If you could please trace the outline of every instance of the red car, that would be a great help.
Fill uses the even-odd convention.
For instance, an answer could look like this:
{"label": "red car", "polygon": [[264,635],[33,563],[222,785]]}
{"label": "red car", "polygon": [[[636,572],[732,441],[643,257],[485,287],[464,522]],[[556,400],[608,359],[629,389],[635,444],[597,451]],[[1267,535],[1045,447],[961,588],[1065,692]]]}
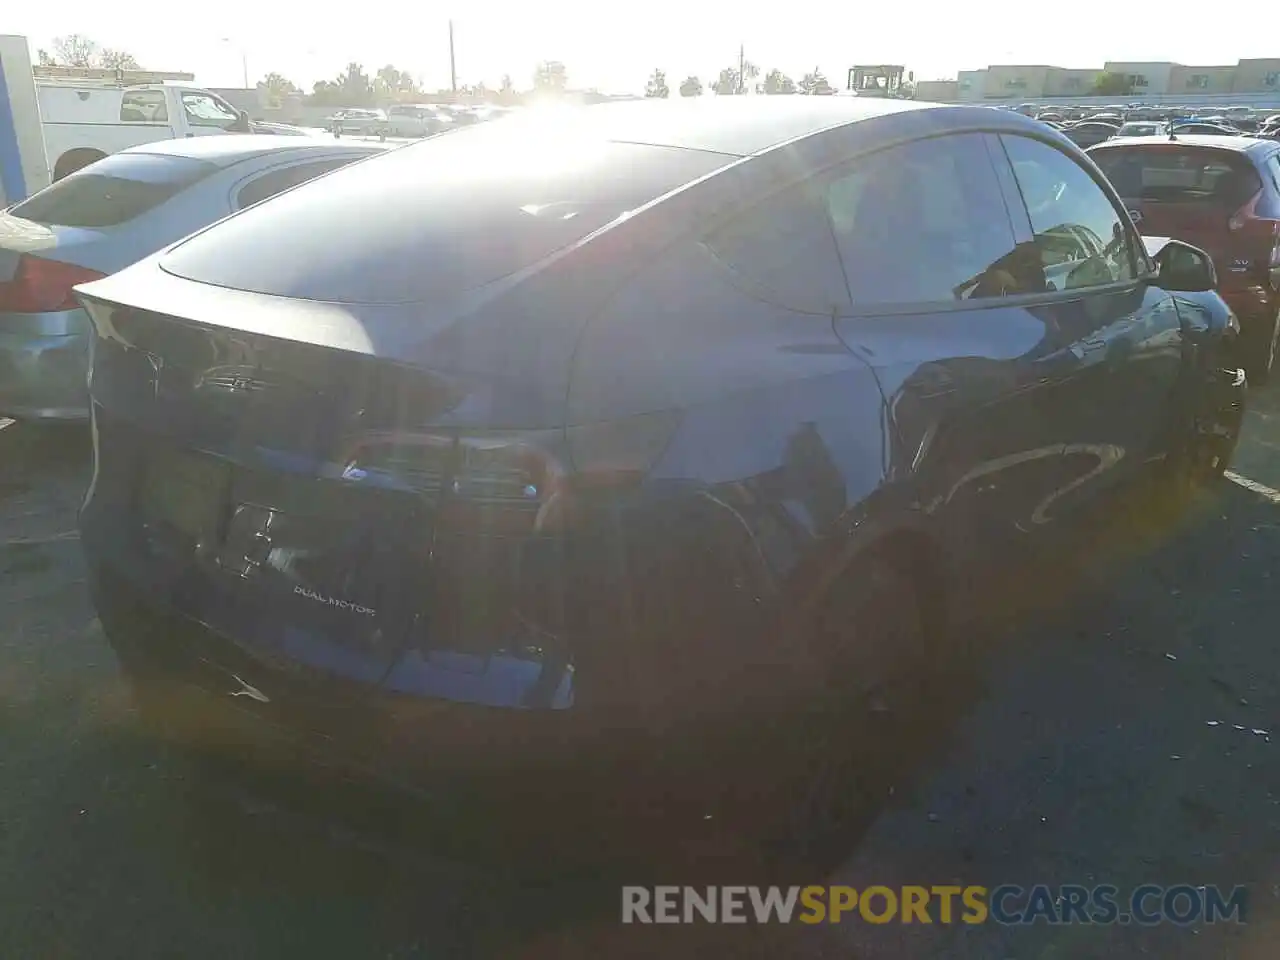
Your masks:
{"label": "red car", "polygon": [[1167,236],[1191,243],[1211,254],[1218,271],[1221,295],[1240,319],[1244,365],[1252,383],[1266,382],[1275,360],[1280,300],[1280,142],[1250,137],[1178,136],[1123,139],[1095,145],[1087,152],[1114,185],[1144,236]]}

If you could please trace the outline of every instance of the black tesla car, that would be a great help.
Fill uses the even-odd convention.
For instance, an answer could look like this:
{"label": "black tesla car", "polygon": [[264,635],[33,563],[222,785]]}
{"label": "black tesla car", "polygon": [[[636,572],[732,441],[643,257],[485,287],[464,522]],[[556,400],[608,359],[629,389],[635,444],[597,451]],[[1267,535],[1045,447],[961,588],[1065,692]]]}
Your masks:
{"label": "black tesla car", "polygon": [[846,98],[722,98],[684,103],[631,102],[517,117],[453,132],[326,176],[232,217],[123,272],[77,289],[95,325],[91,382],[95,469],[79,522],[103,628],[144,698],[203,691],[213,712],[243,710],[296,751],[435,795],[466,783],[467,810],[509,799],[559,806],[570,788],[597,799],[659,785],[658,805],[691,794],[729,810],[745,798],[764,835],[790,849],[819,848],[838,826],[852,776],[844,747],[866,717],[908,709],[965,616],[974,579],[1048,546],[1153,463],[1174,483],[1214,476],[1232,453],[1243,385],[1229,358],[1234,320],[1216,297],[1208,257],[1182,243],[1144,242],[1099,170],[1059,132],[1013,112]]}

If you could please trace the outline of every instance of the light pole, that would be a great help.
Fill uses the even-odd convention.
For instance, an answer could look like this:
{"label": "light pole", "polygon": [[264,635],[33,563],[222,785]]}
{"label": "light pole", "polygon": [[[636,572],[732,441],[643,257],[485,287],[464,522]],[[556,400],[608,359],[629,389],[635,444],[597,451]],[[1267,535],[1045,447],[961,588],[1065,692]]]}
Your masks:
{"label": "light pole", "polygon": [[237,49],[240,54],[242,65],[242,77],[244,89],[249,89],[249,76],[247,62],[247,52],[231,38],[224,37],[220,38],[221,42],[226,43]]}
{"label": "light pole", "polygon": [[451,79],[451,89],[456,99],[457,89],[457,78],[455,52],[453,20],[449,20],[448,25],[449,47],[449,52]]}

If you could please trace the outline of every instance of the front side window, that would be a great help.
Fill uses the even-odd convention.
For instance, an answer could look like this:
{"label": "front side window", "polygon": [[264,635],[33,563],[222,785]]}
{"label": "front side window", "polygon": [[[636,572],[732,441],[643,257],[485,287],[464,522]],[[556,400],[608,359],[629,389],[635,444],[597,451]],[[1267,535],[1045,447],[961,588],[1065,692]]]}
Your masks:
{"label": "front side window", "polygon": [[1050,145],[1026,137],[1002,136],[1034,235],[1034,244],[1044,268],[1046,282],[1052,290],[1076,289],[1132,280],[1137,276],[1131,229],[1097,181],[1075,160]]}
{"label": "front side window", "polygon": [[878,153],[852,164],[827,182],[824,196],[855,310],[869,305],[935,303],[1000,297],[1044,290],[1038,267],[1017,245],[996,174],[983,135],[964,134],[919,141]]}
{"label": "front side window", "polygon": [[225,104],[208,94],[189,92],[182,92],[181,97],[183,109],[189,123],[195,126],[209,126],[225,128],[237,120],[239,116]]}

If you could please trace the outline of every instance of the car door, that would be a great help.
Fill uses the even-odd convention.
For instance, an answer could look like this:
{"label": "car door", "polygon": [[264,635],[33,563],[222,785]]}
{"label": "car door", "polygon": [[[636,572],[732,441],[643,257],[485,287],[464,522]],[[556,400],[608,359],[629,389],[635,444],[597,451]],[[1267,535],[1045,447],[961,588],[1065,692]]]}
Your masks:
{"label": "car door", "polygon": [[1057,145],[1030,136],[1001,135],[1015,190],[1009,201],[1018,238],[1037,252],[1050,294],[1039,308],[1049,325],[1052,364],[1061,372],[1052,388],[1052,402],[1061,409],[1068,430],[1065,460],[1070,479],[1058,506],[1064,513],[1093,504],[1099,495],[1134,474],[1146,461],[1163,455],[1182,366],[1184,334],[1173,297],[1144,279],[1152,270],[1128,214],[1097,174]]}
{"label": "car door", "polygon": [[1052,525],[1054,497],[1063,484],[1062,454],[1066,436],[1065,412],[1048,402],[1061,370],[1047,362],[1052,332],[1047,316],[1022,304],[1044,289],[1038,262],[1017,244],[992,152],[1000,147],[986,134],[964,133],[911,142],[859,159],[829,177],[823,190],[846,274],[852,307],[836,320],[836,330],[848,346],[874,368],[884,391],[898,446],[893,455],[895,478],[913,488],[915,501],[938,518],[962,575],[1007,560],[1011,551],[1037,544]]}

